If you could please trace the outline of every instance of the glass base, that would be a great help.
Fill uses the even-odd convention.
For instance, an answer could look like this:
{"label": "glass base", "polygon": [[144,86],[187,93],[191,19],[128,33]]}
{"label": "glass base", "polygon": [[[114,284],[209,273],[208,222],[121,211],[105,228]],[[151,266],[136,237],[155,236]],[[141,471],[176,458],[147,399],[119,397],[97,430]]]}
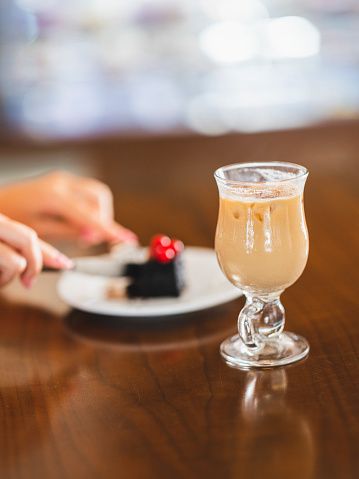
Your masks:
{"label": "glass base", "polygon": [[305,338],[290,332],[282,332],[278,338],[266,341],[260,349],[252,351],[245,345],[238,334],[231,337],[222,342],[220,349],[221,354],[230,365],[248,369],[254,367],[259,368],[280,366],[292,363],[305,357],[309,352],[309,345]]}

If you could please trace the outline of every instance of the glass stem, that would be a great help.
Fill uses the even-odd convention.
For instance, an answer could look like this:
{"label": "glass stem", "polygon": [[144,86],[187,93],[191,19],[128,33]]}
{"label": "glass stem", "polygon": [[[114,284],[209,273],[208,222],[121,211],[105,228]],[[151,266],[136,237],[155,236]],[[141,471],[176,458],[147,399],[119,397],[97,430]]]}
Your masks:
{"label": "glass stem", "polygon": [[239,334],[243,342],[249,351],[255,352],[262,348],[265,343],[280,336],[283,330],[285,321],[285,315],[283,306],[278,295],[267,297],[253,297],[246,294],[246,302],[244,307],[240,313],[238,319],[238,328]]}

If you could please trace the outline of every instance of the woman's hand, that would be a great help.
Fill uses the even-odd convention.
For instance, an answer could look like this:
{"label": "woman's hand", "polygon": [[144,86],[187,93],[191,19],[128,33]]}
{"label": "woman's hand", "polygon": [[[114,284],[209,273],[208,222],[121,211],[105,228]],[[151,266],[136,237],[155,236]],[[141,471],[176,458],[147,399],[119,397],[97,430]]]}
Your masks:
{"label": "woman's hand", "polygon": [[114,221],[113,202],[112,194],[108,186],[96,179],[79,177],[63,171],[56,171],[37,178],[21,182],[0,189],[0,212],[9,217],[34,229],[41,238],[49,239],[54,238],[67,238],[80,239],[83,243],[94,244],[102,242],[116,243],[130,241],[137,241],[136,235],[131,231],[123,227]]}
{"label": "woman's hand", "polygon": [[0,286],[7,284],[16,276],[20,276],[21,283],[27,288],[31,286],[36,276],[41,272],[43,264],[53,268],[60,268],[69,269],[73,266],[71,260],[65,256],[56,249],[38,238],[36,232],[30,228],[22,224],[12,220],[1,214],[0,215]]}

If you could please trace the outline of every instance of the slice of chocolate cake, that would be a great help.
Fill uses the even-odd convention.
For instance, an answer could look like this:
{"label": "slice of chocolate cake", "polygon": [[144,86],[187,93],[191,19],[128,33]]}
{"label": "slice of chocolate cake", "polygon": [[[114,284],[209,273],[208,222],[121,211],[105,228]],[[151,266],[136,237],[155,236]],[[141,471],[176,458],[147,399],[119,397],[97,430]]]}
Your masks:
{"label": "slice of chocolate cake", "polygon": [[177,256],[171,261],[164,263],[159,262],[155,259],[151,259],[142,264],[128,264],[125,271],[125,275],[133,281],[127,286],[127,293],[130,298],[139,297],[147,298],[154,297],[178,297],[184,286],[184,278],[181,258]]}
{"label": "slice of chocolate cake", "polygon": [[129,263],[125,265],[124,275],[128,281],[126,286],[122,283],[111,282],[108,289],[108,298],[112,299],[128,297],[129,298],[149,298],[172,297],[179,297],[185,285],[185,281],[182,261],[183,243],[178,240],[171,239],[167,236],[163,235],[157,235],[150,241],[149,252],[149,257],[147,261],[140,263]]}

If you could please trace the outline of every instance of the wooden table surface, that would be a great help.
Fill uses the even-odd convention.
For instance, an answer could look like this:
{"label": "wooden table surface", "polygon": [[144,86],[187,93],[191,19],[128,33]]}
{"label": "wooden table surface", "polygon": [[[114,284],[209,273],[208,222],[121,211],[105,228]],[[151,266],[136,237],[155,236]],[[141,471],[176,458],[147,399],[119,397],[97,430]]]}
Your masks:
{"label": "wooden table surface", "polygon": [[287,315],[286,329],[307,337],[311,347],[309,356],[299,363],[280,369],[241,371],[228,366],[219,355],[220,342],[235,331],[238,312],[244,303],[243,298],[207,310],[162,318],[130,318],[101,316],[73,310],[59,300],[56,291],[56,276],[44,273],[30,292],[23,292],[16,283],[4,289],[0,302],[0,479],[95,479],[99,478],[150,479],[288,478],[301,479],[350,479],[359,477],[359,146],[358,124],[288,132],[229,136],[218,138],[182,138],[95,142],[90,145],[76,145],[98,163],[100,178],[108,182],[114,191],[117,218],[138,233],[143,245],[155,233],[160,232],[179,237],[188,245],[212,247],[217,216],[218,198],[212,171],[219,166],[239,161],[276,160],[297,162],[306,166],[310,172],[305,192],[305,206],[310,238],[310,257],[303,276],[281,296]]}

